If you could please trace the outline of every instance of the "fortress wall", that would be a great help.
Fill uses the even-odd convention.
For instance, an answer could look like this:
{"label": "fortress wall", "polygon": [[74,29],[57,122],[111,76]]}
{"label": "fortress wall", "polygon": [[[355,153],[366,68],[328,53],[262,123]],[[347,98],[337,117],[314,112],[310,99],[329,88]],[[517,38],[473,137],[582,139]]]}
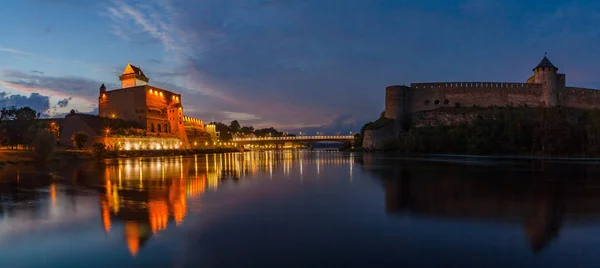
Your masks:
{"label": "fortress wall", "polygon": [[600,108],[600,90],[586,88],[570,87],[565,87],[565,89],[559,92],[560,105],[567,107],[583,109],[589,109]]}
{"label": "fortress wall", "polygon": [[451,82],[447,83],[417,83],[411,84],[411,104],[412,112],[423,111],[435,109],[442,107],[454,107],[458,105],[464,107],[469,107],[475,105],[484,107],[488,106],[525,105],[535,106],[540,104],[540,100],[542,96],[542,89],[541,84],[523,83],[483,82]]}

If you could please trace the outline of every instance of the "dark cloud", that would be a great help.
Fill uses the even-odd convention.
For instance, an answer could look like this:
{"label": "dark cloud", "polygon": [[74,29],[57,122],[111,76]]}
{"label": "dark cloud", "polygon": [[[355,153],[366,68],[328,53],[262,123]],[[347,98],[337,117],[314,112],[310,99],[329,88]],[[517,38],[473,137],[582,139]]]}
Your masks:
{"label": "dark cloud", "polygon": [[32,70],[31,73],[42,75],[44,74],[44,72],[36,70]]}
{"label": "dark cloud", "polygon": [[60,108],[62,108],[66,107],[69,103],[70,100],[72,100],[72,97],[70,97],[65,99],[64,99],[57,102],[57,106]]}
{"label": "dark cloud", "polygon": [[4,92],[0,92],[0,107],[16,106],[17,107],[29,107],[35,110],[40,113],[45,115],[50,108],[49,97],[41,95],[38,93],[31,93],[29,97],[21,95],[12,95],[8,93]]}
{"label": "dark cloud", "polygon": [[[57,77],[34,74],[30,74],[12,70],[7,70],[2,73],[3,81],[0,81],[0,85],[20,91],[37,92],[42,94],[68,98],[75,98],[87,101],[95,104],[98,92],[98,89],[102,82],[80,77]],[[106,86],[110,88],[117,88],[117,84],[106,83]]]}

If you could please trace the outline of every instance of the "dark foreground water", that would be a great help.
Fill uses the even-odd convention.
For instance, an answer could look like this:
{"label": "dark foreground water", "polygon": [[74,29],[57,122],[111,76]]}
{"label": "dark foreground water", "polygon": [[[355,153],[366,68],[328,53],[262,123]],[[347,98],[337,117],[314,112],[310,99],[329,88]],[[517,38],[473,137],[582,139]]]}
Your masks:
{"label": "dark foreground water", "polygon": [[0,174],[0,267],[365,267],[395,266],[400,267],[600,267],[600,164],[585,162],[521,161],[517,163],[481,158],[437,157],[425,159],[406,159],[396,156],[309,152],[253,152],[202,156],[109,160],[105,166],[92,163],[62,168],[51,173],[25,167],[4,169]]}

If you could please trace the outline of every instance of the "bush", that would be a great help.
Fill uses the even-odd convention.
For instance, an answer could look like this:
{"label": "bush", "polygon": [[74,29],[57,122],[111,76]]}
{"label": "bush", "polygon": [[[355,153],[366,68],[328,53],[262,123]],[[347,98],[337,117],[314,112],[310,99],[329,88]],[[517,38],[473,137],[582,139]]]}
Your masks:
{"label": "bush", "polygon": [[88,140],[88,134],[84,132],[80,131],[79,132],[75,132],[71,138],[75,147],[78,149],[82,149],[86,144]]}
{"label": "bush", "polygon": [[33,146],[34,157],[40,161],[45,161],[49,160],[52,156],[54,152],[55,148],[55,138],[53,134],[46,130],[42,130],[37,133],[35,138],[32,144]]}
{"label": "bush", "polygon": [[99,142],[95,142],[97,143],[94,143],[92,148],[92,152],[94,156],[95,157],[101,159],[99,158],[104,158],[106,155],[107,149],[106,151],[106,147],[103,143]]}

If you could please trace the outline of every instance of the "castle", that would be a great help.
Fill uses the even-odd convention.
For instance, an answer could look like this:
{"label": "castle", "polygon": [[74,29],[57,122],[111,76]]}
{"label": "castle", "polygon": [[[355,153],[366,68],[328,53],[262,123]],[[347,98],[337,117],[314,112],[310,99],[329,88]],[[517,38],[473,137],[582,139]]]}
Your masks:
{"label": "castle", "polygon": [[386,88],[384,117],[392,120],[392,123],[378,129],[373,129],[365,131],[363,139],[363,148],[370,150],[381,149],[386,140],[397,138],[400,132],[408,130],[409,126],[416,122],[411,122],[411,116],[419,112],[431,111],[444,107],[470,107],[474,106],[485,107],[523,106],[536,107],[555,107],[560,106],[581,109],[589,109],[600,108],[600,90],[566,86],[566,75],[558,72],[558,68],[552,64],[548,58],[545,56],[533,70],[533,75],[527,79],[525,83],[513,82],[448,82],[426,83],[413,83],[409,86],[390,86]]}
{"label": "castle", "polygon": [[384,117],[397,120],[403,126],[410,114],[417,112],[432,110],[442,107],[465,107],[478,106],[482,107],[499,106],[532,106],[536,107],[543,106],[552,107],[559,106],[583,109],[600,108],[600,90],[566,86],[566,75],[558,73],[558,68],[552,64],[545,55],[540,63],[533,69],[533,74],[525,83],[505,82],[449,82],[427,83],[413,83],[409,86],[390,86],[386,88]]}
{"label": "castle", "polygon": [[[72,134],[78,131],[85,131],[91,139],[102,142],[109,146],[116,144],[122,145],[125,150],[166,149],[190,148],[200,144],[193,138],[199,133],[207,132],[215,143],[217,136],[214,124],[205,126],[202,120],[184,115],[181,95],[164,89],[148,85],[149,79],[140,68],[128,63],[119,78],[121,82],[121,88],[108,91],[104,84],[100,85],[98,100],[98,116],[73,113],[66,116],[61,122],[63,129],[61,136],[61,144],[69,147],[72,143],[70,139]],[[126,126],[137,131],[137,137],[114,137],[114,129],[110,128],[111,120],[123,122],[120,127]]]}

